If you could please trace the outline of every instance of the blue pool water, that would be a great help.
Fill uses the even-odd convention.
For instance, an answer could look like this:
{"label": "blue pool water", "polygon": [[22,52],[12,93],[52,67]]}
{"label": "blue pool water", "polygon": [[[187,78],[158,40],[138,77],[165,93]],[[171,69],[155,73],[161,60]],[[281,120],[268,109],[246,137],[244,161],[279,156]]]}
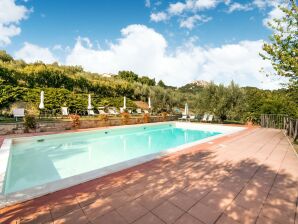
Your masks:
{"label": "blue pool water", "polygon": [[43,184],[102,168],[139,157],[159,152],[182,145],[220,134],[219,132],[202,131],[177,128],[172,124],[161,125],[146,125],[134,127],[75,133],[35,137],[13,142],[11,150],[5,180],[4,194],[15,192]]}

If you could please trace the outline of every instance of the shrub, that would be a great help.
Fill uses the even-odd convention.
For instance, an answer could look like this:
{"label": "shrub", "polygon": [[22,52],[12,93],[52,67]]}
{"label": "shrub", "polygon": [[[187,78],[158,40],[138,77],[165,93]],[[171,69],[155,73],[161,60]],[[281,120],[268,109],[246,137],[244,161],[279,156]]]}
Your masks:
{"label": "shrub", "polygon": [[80,124],[80,116],[76,114],[72,114],[70,115],[69,116],[70,120],[71,118],[72,123],[72,127],[74,128],[78,128]]}
{"label": "shrub", "polygon": [[129,123],[130,115],[129,113],[125,112],[121,113],[121,115],[122,123],[126,125],[127,124]]}
{"label": "shrub", "polygon": [[31,114],[27,114],[26,116],[25,114],[24,121],[24,125],[26,130],[28,131],[30,129],[36,129],[37,125],[36,117],[35,116]]}
{"label": "shrub", "polygon": [[163,112],[161,113],[162,119],[162,121],[167,121],[167,117],[168,113],[167,112]]}
{"label": "shrub", "polygon": [[109,118],[107,114],[100,114],[98,118],[100,122],[101,121],[107,122],[109,119]]}
{"label": "shrub", "polygon": [[143,115],[143,119],[144,123],[150,123],[150,114],[146,113]]}

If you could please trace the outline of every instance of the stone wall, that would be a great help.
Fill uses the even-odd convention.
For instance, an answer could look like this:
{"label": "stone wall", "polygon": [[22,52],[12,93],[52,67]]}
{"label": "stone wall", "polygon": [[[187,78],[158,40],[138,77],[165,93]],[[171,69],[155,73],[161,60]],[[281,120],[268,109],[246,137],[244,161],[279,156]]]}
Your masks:
{"label": "stone wall", "polygon": [[[30,130],[30,132],[49,132],[58,131],[69,130],[73,129],[71,121],[55,120],[57,121],[45,122],[39,122],[37,130]],[[79,129],[84,129],[102,127],[111,126],[115,126],[124,125],[123,120],[119,117],[111,117],[106,121],[101,121],[98,119],[94,119],[80,120],[80,124]],[[0,123],[0,135],[15,134],[25,133],[24,123],[20,122],[18,123]],[[144,123],[144,119],[141,117],[130,117],[127,124],[131,125],[134,124],[140,124]],[[160,122],[164,121],[161,116],[150,116],[150,123]],[[178,116],[167,116],[167,121],[172,121],[177,120]]]}

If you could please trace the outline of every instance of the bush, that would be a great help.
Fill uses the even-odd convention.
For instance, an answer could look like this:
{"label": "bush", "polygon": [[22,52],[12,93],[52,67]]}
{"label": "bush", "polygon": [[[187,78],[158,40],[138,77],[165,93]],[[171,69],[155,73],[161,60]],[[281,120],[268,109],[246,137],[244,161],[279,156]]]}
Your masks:
{"label": "bush", "polygon": [[100,114],[98,118],[100,122],[101,121],[107,122],[109,119],[109,118],[107,114]]}
{"label": "bush", "polygon": [[150,114],[146,113],[143,115],[143,119],[144,123],[150,123]]}
{"label": "bush", "polygon": [[72,123],[72,127],[74,128],[78,128],[80,124],[80,116],[76,114],[72,114],[70,115],[69,116],[70,120],[71,118]]}
{"label": "bush", "polygon": [[162,121],[167,121],[168,112],[167,114],[167,112],[163,112],[161,113],[162,119]]}
{"label": "bush", "polygon": [[130,114],[126,112],[122,112],[124,113],[121,113],[121,116],[122,122],[125,126],[126,125],[129,123],[130,115]]}
{"label": "bush", "polygon": [[24,121],[24,125],[26,130],[28,131],[30,129],[36,129],[37,125],[36,117],[35,116],[31,114],[27,114],[26,116],[25,114]]}

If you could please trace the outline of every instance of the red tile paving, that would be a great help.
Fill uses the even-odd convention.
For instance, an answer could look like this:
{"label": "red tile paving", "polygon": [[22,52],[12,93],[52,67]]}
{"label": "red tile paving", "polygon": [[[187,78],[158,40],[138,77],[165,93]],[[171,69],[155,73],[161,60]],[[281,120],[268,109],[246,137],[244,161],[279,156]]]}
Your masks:
{"label": "red tile paving", "polygon": [[44,196],[16,205],[0,209],[0,223],[98,223],[111,224],[115,223],[154,224],[168,223],[185,224],[222,224],[251,223],[294,224],[298,224],[298,210],[297,206],[298,188],[298,159],[287,139],[280,130],[254,128],[233,135],[214,140],[210,143],[205,143],[135,167]]}

